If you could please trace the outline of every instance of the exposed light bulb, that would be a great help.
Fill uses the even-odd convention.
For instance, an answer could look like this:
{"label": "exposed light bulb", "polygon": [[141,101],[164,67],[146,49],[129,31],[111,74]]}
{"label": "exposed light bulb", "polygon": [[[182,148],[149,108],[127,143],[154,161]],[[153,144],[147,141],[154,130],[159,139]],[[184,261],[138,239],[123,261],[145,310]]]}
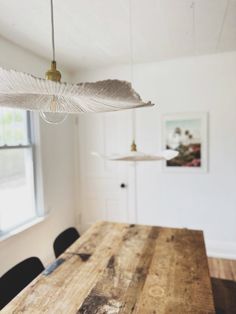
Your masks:
{"label": "exposed light bulb", "polygon": [[40,115],[43,120],[47,123],[57,125],[63,123],[66,119],[68,115],[67,113],[60,113],[56,112],[57,104],[57,100],[56,96],[53,95],[52,98],[50,105],[50,110],[52,111],[48,112],[40,111]]}
{"label": "exposed light bulb", "polygon": [[[40,115],[43,120],[47,123],[57,125],[63,123],[66,119],[68,115],[67,113],[61,112],[57,112],[57,108],[59,100],[57,99],[59,98],[52,94],[52,98],[50,102],[50,112],[48,112],[40,111]],[[54,59],[51,63],[51,67],[46,73],[46,79],[49,80],[56,82],[60,82],[61,78],[61,74],[57,69],[55,60]],[[61,103],[60,106],[62,106]]]}
{"label": "exposed light bulb", "polygon": [[66,119],[68,115],[63,113],[59,113],[45,112],[41,111],[40,114],[41,118],[47,123],[51,124],[56,125],[63,123]]}

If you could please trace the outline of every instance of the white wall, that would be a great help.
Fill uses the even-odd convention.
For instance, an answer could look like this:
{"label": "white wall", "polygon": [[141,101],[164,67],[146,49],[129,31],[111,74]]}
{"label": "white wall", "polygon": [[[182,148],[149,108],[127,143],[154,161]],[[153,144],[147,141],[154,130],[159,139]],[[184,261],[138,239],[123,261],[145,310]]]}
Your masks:
{"label": "white wall", "polygon": [[[203,174],[179,173],[164,173],[158,163],[139,163],[137,184],[138,190],[138,209],[139,223],[194,228],[204,230],[208,253],[209,255],[236,258],[236,136],[236,52],[229,53],[189,58],[157,63],[136,65],[134,75],[135,79],[134,86],[144,99],[151,100],[157,105],[153,108],[147,109],[141,109],[137,111],[137,143],[140,150],[148,152],[154,152],[161,149],[161,115],[166,113],[189,112],[209,112],[209,171]],[[130,79],[130,67],[124,66],[116,66],[79,73],[75,80],[85,80],[92,81],[109,78]],[[120,126],[122,131],[122,120]]]}
{"label": "white wall", "polygon": [[[0,275],[13,265],[25,258],[32,256],[39,256],[45,264],[54,259],[52,244],[55,237],[64,229],[69,226],[75,225],[75,211],[76,203],[75,199],[74,170],[74,117],[69,117],[66,122],[58,126],[51,126],[42,121],[40,123],[42,163],[45,205],[45,209],[50,211],[49,216],[42,222],[12,237],[0,242]],[[0,39],[0,66],[30,73],[43,77],[45,72],[50,66],[49,61],[40,58],[20,48],[1,38]],[[68,80],[70,79],[69,75],[62,69],[63,79]],[[18,209],[20,211],[20,203]]]}

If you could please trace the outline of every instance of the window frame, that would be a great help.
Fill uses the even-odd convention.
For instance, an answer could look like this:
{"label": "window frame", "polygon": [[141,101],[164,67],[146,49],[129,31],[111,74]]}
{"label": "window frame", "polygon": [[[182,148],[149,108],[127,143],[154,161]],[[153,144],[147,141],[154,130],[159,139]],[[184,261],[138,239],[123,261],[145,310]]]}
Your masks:
{"label": "window frame", "polygon": [[34,194],[33,196],[34,210],[34,216],[8,229],[4,230],[0,230],[0,240],[3,240],[9,237],[27,229],[40,222],[47,216],[45,212],[44,205],[43,180],[42,176],[41,157],[41,149],[40,128],[39,115],[33,112],[26,111],[27,135],[27,140],[28,144],[22,145],[23,144],[15,145],[0,145],[0,150],[11,149],[29,149],[30,155],[32,162],[32,167],[33,185],[32,189]]}
{"label": "window frame", "polygon": [[33,168],[34,182],[34,188],[35,208],[37,215],[39,218],[46,217],[48,213],[47,213],[45,209],[44,194],[44,189],[42,167],[41,145],[40,118],[38,113],[30,111],[28,111],[29,115],[29,119],[30,123],[28,131],[28,133],[30,129],[30,138],[32,149]]}

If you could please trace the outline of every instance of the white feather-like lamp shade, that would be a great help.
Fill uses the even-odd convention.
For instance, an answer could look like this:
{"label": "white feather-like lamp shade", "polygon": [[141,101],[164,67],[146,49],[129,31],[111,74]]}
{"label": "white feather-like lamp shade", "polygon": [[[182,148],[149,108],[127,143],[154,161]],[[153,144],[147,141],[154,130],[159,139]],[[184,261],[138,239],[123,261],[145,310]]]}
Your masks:
{"label": "white feather-like lamp shade", "polygon": [[57,82],[32,76],[32,75],[12,70],[7,70],[0,68],[0,106],[9,107],[13,107],[21,109],[60,113],[104,112],[135,108],[154,105],[150,102],[143,102],[140,96],[134,90],[129,82],[116,80],[108,80],[91,83],[72,84]]}
{"label": "white feather-like lamp shade", "polygon": [[105,156],[96,152],[92,152],[92,155],[102,158],[112,161],[131,161],[135,162],[142,161],[158,161],[165,160],[167,161],[172,159],[178,156],[178,151],[172,150],[164,150],[158,154],[154,155],[144,153],[137,151],[131,151],[126,154],[116,154],[109,156]]}

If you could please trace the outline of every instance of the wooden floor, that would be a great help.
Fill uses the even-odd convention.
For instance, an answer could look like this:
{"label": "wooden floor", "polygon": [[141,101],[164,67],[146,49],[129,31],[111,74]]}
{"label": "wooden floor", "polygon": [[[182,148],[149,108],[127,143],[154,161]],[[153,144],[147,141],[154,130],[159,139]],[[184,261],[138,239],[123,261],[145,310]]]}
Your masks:
{"label": "wooden floor", "polygon": [[208,258],[210,273],[211,277],[213,277],[225,279],[232,280],[236,281],[236,260],[221,259],[213,258]]}

